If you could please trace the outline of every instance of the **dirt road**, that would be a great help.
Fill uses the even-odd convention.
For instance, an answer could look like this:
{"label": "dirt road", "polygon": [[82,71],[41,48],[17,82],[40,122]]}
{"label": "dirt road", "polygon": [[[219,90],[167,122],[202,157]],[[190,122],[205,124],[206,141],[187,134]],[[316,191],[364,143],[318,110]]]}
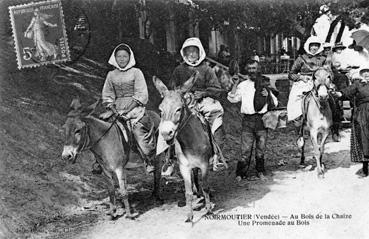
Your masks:
{"label": "dirt road", "polygon": [[[270,165],[270,170],[267,182],[253,181],[237,185],[233,175],[223,172],[215,174],[211,179],[214,190],[215,216],[209,217],[204,216],[204,210],[195,213],[194,226],[184,222],[187,209],[178,207],[174,196],[181,197],[182,192],[167,192],[164,197],[170,198],[164,205],[157,207],[147,207],[141,215],[134,221],[123,218],[114,221],[100,220],[74,235],[75,238],[158,238],[162,239],[167,238],[282,238],[368,238],[367,228],[369,211],[368,203],[369,195],[368,178],[359,178],[355,173],[359,170],[361,165],[351,163],[349,159],[349,130],[342,133],[342,139],[340,143],[328,142],[326,148],[325,164],[327,169],[324,179],[318,179],[315,170],[298,169],[298,159],[296,155],[284,166]],[[308,164],[315,165],[311,157],[308,153]],[[272,141],[277,139],[279,135],[272,135]],[[140,202],[136,205],[144,203],[142,197]],[[58,237],[64,237],[60,233]],[[310,147],[306,150],[310,152]]]}

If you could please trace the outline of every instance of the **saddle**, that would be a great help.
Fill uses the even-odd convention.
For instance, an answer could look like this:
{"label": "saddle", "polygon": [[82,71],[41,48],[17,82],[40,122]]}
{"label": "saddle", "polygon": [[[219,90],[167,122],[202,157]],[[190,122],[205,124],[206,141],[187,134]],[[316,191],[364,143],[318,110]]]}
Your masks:
{"label": "saddle", "polygon": [[[224,157],[220,147],[218,143],[217,143],[213,133],[212,134],[210,123],[206,120],[205,116],[195,109],[197,108],[195,107],[191,108],[190,108],[195,117],[199,118],[202,124],[203,128],[208,135],[210,140],[210,145],[211,143],[213,154],[216,156],[214,157],[219,157],[221,164],[223,164],[225,168],[229,168],[228,167],[227,163]],[[217,166],[215,164],[213,167],[216,172],[216,170]]]}
{"label": "saddle", "polygon": [[137,144],[133,136],[130,125],[127,122],[124,118],[125,117],[115,116],[115,115],[112,110],[108,110],[99,115],[99,118],[106,122],[113,123],[114,121],[117,125],[119,129],[119,131],[123,139],[124,139],[123,142],[127,142],[129,146],[133,151],[137,153],[139,151],[138,148]]}

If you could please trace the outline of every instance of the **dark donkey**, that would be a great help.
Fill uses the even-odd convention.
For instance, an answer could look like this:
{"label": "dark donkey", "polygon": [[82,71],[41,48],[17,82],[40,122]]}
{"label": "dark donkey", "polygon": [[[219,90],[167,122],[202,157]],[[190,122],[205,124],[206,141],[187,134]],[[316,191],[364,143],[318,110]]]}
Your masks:
{"label": "dark donkey", "polygon": [[[162,81],[154,76],[153,79],[155,86],[162,96],[163,100],[159,107],[161,114],[161,119],[159,127],[159,132],[167,143],[175,145],[175,149],[179,163],[179,168],[185,184],[185,188],[186,204],[189,210],[186,222],[192,222],[193,218],[193,210],[192,206],[193,198],[193,188],[194,184],[199,189],[197,184],[198,180],[198,169],[201,169],[202,183],[202,189],[205,199],[205,206],[208,214],[212,212],[209,195],[209,187],[207,178],[210,158],[214,156],[212,145],[207,130],[203,127],[202,123],[198,117],[194,115],[188,107],[183,96],[187,92],[191,89],[196,79],[197,74],[185,82],[181,88],[169,91]],[[193,172],[194,177],[193,182],[191,176]]]}
{"label": "dark donkey", "polygon": [[[122,196],[127,218],[133,218],[136,216],[131,213],[130,206],[128,199],[127,184],[125,168],[129,160],[130,150],[130,143],[123,134],[115,121],[111,123],[103,121],[91,115],[93,112],[98,102],[83,110],[78,99],[74,99],[71,104],[71,110],[68,114],[67,119],[63,127],[65,131],[65,141],[62,158],[75,164],[78,154],[86,150],[90,150],[94,155],[96,159],[101,166],[105,175],[109,185],[110,209],[107,214],[114,218],[117,216],[116,207],[115,186],[118,182],[119,188],[119,192]],[[159,160],[155,160],[154,183],[154,188],[153,195],[155,199],[160,200],[160,179]],[[156,129],[159,122],[159,116],[153,112],[148,112],[152,117],[156,118]]]}

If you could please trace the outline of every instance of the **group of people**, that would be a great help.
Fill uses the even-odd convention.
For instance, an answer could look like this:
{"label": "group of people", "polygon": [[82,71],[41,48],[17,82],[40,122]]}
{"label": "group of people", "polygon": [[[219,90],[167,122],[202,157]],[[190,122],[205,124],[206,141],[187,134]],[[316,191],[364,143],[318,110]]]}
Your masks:
{"label": "group of people", "polygon": [[328,65],[332,70],[334,76],[332,80],[332,94],[330,98],[330,105],[332,109],[333,119],[332,133],[334,141],[339,141],[339,128],[343,113],[340,100],[344,99],[351,100],[354,106],[352,125],[351,146],[351,159],[355,162],[363,162],[362,176],[368,176],[369,146],[369,132],[368,128],[369,112],[366,107],[369,106],[368,96],[369,90],[368,79],[367,75],[369,71],[369,58],[368,51],[362,47],[357,45],[351,34],[357,31],[365,29],[369,30],[368,26],[360,21],[360,17],[355,18],[355,28],[350,30],[339,16],[333,16],[328,6],[324,5],[320,8],[321,15],[316,21],[312,29],[312,34],[307,40],[304,45],[305,53],[299,56],[295,61],[289,73],[289,78],[293,83],[290,93],[287,108],[288,121],[294,121],[297,130],[301,126],[304,112],[301,106],[304,92],[310,91],[313,87],[313,74],[316,69],[324,65]]}
{"label": "group of people", "polygon": [[[152,119],[147,115],[145,107],[148,101],[148,90],[142,71],[135,67],[135,58],[132,50],[127,44],[120,44],[114,50],[108,62],[116,68],[108,73],[102,92],[102,103],[110,111],[130,122],[132,134],[135,138],[146,165],[147,173],[153,172],[153,162],[156,152],[156,142]],[[269,80],[260,74],[258,62],[252,59],[246,64],[249,72],[249,77],[241,82],[237,75],[234,79],[235,83],[233,88],[228,94],[228,100],[233,103],[241,102],[241,112],[244,116],[242,122],[242,146],[243,156],[239,161],[237,166],[236,175],[239,179],[246,177],[246,162],[251,159],[254,142],[256,140],[256,165],[257,177],[265,180],[264,153],[267,135],[267,130],[262,122],[262,115],[279,103],[274,93],[268,86]],[[213,69],[205,62],[206,54],[200,40],[194,37],[186,40],[180,51],[183,62],[175,68],[170,79],[168,88],[173,90],[179,87],[196,72],[198,72],[198,78],[191,90],[196,104],[196,109],[206,120],[217,144],[223,149],[225,132],[223,126],[223,118],[224,110],[218,98],[223,90],[218,78]],[[215,171],[218,165],[222,165],[220,157],[214,157],[213,167]],[[94,167],[95,174],[101,172],[99,165],[95,162]]]}
{"label": "group of people", "polygon": [[[350,85],[348,78],[342,71],[343,64],[341,53],[346,47],[340,42],[336,42],[332,48],[326,44],[327,35],[322,38],[323,30],[315,25],[315,32],[306,42],[304,46],[305,52],[296,59],[289,74],[289,79],[294,82],[292,86],[287,107],[288,121],[294,121],[296,126],[300,127],[302,112],[301,102],[303,93],[309,91],[313,88],[312,74],[317,68],[327,64],[331,65],[335,76],[333,82],[336,86],[335,98],[347,98],[354,97],[355,106],[353,121],[355,131],[353,135],[355,144],[355,161],[363,162],[363,174],[368,177],[369,145],[369,66],[359,68],[360,75],[357,81]],[[152,173],[157,144],[152,120],[146,112],[145,106],[148,101],[148,92],[146,82],[142,71],[135,67],[135,58],[132,50],[127,44],[120,44],[114,50],[108,62],[116,68],[109,72],[106,78],[102,93],[103,104],[110,110],[130,121],[131,129],[146,164],[147,171]],[[269,79],[260,73],[259,62],[255,59],[251,59],[246,63],[247,79],[242,79],[236,74],[233,78],[233,86],[226,98],[232,103],[241,102],[242,126],[241,142],[242,156],[238,161],[236,171],[236,176],[238,180],[248,177],[248,162],[250,162],[255,144],[255,164],[256,174],[253,178],[266,179],[265,175],[264,154],[268,132],[263,122],[263,116],[269,111],[278,105],[277,97],[278,92],[270,87]],[[198,72],[198,78],[191,92],[194,98],[197,110],[206,120],[216,141],[222,150],[224,143],[224,130],[222,125],[224,110],[218,98],[222,91],[220,82],[214,71],[205,61],[206,55],[200,40],[194,37],[186,40],[180,51],[183,62],[174,69],[169,84],[168,88],[173,90],[179,87],[196,72]],[[341,119],[340,113],[334,116],[333,136],[335,140],[339,141],[339,134],[338,130]],[[324,19],[329,18],[329,9],[322,7],[321,11]],[[328,31],[329,39],[332,39],[332,32],[328,26]],[[214,166],[222,163],[219,161],[213,161]],[[343,28],[339,28],[338,34],[342,35]],[[336,102],[332,102],[332,107],[340,105]],[[341,112],[337,110],[333,112]]]}

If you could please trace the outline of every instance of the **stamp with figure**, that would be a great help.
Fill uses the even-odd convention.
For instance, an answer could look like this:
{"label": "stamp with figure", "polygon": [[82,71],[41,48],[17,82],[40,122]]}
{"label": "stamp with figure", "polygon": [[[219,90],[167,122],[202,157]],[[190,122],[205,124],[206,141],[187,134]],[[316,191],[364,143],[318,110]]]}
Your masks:
{"label": "stamp with figure", "polygon": [[35,67],[46,64],[61,63],[70,60],[70,54],[61,2],[60,0],[48,0],[50,1],[34,2],[28,4],[13,6],[9,7],[9,11],[11,20],[18,66],[19,69],[30,67]]}

